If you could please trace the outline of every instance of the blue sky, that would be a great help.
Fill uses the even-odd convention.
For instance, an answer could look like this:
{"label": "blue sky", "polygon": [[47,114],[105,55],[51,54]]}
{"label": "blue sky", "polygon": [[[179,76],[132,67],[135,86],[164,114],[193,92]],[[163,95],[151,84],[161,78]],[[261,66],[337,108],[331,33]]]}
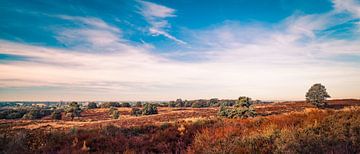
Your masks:
{"label": "blue sky", "polygon": [[324,84],[333,98],[360,98],[360,92],[360,0],[317,0],[313,1],[293,0],[250,0],[194,1],[187,0],[177,1],[145,1],[141,0],[115,1],[36,1],[13,0],[15,1],[0,1],[0,100],[170,100],[178,98],[188,99],[207,98],[235,98],[241,95],[247,95],[256,99],[277,100],[294,100],[303,99],[305,92],[312,84],[320,82]]}

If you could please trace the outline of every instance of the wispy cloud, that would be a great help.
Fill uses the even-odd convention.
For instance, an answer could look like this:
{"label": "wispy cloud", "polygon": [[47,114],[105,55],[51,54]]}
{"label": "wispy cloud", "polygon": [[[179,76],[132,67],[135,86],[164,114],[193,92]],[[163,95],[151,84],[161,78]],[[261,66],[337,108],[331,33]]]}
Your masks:
{"label": "wispy cloud", "polygon": [[333,0],[333,3],[336,10],[337,11],[341,12],[344,11],[350,12],[352,15],[358,18],[360,18],[360,2],[355,0]]}
{"label": "wispy cloud", "polygon": [[146,20],[151,26],[149,29],[149,33],[152,35],[156,36],[161,35],[168,38],[181,44],[187,44],[186,42],[179,39],[175,37],[167,32],[167,29],[171,27],[170,23],[165,19],[171,17],[175,17],[175,10],[171,8],[161,5],[150,2],[140,0],[136,1],[141,5],[139,12]]}

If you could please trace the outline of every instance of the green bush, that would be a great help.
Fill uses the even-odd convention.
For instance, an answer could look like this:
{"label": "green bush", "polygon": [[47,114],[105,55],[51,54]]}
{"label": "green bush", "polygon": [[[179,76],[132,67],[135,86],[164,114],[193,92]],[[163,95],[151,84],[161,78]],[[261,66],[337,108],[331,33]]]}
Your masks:
{"label": "green bush", "polygon": [[138,101],[139,102],[136,102],[134,106],[137,107],[142,107],[142,102]]}
{"label": "green bush", "polygon": [[247,97],[239,97],[237,103],[234,108],[227,108],[223,105],[221,106],[219,111],[218,114],[220,116],[230,118],[245,118],[252,117],[256,116],[256,112],[255,111],[251,106],[252,105],[251,98]]}
{"label": "green bush", "polygon": [[170,101],[168,104],[169,107],[176,107],[176,102],[174,101]]}
{"label": "green bush", "polygon": [[102,109],[103,108],[117,107],[120,107],[120,104],[117,102],[105,102],[100,105]]}
{"label": "green bush", "polygon": [[66,111],[66,115],[71,117],[73,119],[75,117],[80,117],[81,115],[82,110],[80,108],[79,104],[76,102],[71,102],[65,110]]}
{"label": "green bush", "polygon": [[111,116],[112,116],[113,119],[118,119],[120,116],[120,112],[118,110],[114,110]]}
{"label": "green bush", "polygon": [[177,99],[175,102],[175,107],[184,107],[185,105],[184,101],[181,100],[183,99]]}
{"label": "green bush", "polygon": [[97,104],[94,102],[90,102],[88,105],[88,109],[92,109],[97,108]]}
{"label": "green bush", "polygon": [[194,108],[200,108],[209,107],[207,102],[204,100],[200,100],[193,102],[191,107]]}
{"label": "green bush", "polygon": [[158,113],[157,106],[154,104],[146,103],[143,108],[142,111],[142,115],[147,115],[156,114]]}
{"label": "green bush", "polygon": [[132,108],[131,113],[131,115],[136,116],[142,115],[142,113],[141,109],[137,108]]}
{"label": "green bush", "polygon": [[62,115],[60,110],[55,110],[51,115],[52,119],[57,120],[61,120],[62,119]]}
{"label": "green bush", "polygon": [[123,107],[131,107],[130,103],[126,102],[123,102],[123,104],[122,102],[120,106]]}

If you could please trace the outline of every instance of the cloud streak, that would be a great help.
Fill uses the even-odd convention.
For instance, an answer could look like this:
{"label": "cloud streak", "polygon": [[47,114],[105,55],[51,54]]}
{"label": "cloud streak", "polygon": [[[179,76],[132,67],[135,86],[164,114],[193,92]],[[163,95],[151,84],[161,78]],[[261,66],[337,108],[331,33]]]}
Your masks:
{"label": "cloud streak", "polygon": [[162,5],[157,4],[150,2],[140,0],[136,1],[141,5],[139,12],[146,20],[151,26],[149,29],[149,33],[154,36],[156,36],[161,35],[176,42],[180,44],[187,44],[186,42],[179,39],[168,33],[166,29],[170,28],[171,26],[167,20],[165,19],[171,17],[175,17],[175,10]]}

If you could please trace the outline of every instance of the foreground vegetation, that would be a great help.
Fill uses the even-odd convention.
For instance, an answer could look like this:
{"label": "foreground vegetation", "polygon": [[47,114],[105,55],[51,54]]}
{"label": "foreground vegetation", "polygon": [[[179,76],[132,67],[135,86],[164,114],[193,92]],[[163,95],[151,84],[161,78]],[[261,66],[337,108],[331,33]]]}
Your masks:
{"label": "foreground vegetation", "polygon": [[[78,153],[95,152],[164,153],[356,153],[360,152],[360,107],[347,107],[339,110],[331,109],[322,109],[308,108],[301,111],[270,115],[244,119],[231,119],[218,117],[206,118],[179,119],[174,121],[164,122],[157,124],[146,124],[129,127],[122,127],[122,125],[113,125],[113,123],[107,123],[98,127],[72,127],[68,129],[48,129],[42,128],[34,129],[14,128],[16,124],[6,123],[1,124],[0,145],[0,152],[5,153]],[[158,117],[163,117],[160,109]],[[105,114],[108,114],[108,110],[105,110]],[[138,118],[149,118],[142,116]],[[212,113],[216,115],[217,111]]]}

